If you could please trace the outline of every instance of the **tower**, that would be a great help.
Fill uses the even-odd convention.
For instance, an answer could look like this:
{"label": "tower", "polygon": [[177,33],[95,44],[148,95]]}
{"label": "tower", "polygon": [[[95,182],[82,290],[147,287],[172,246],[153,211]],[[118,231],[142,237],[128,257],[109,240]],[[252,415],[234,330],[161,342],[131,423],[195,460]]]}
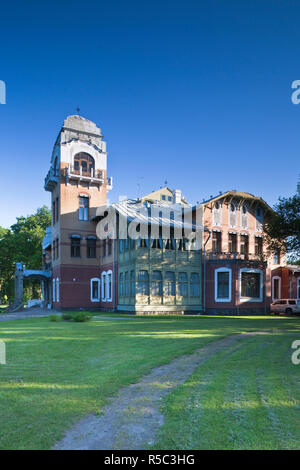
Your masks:
{"label": "tower", "polygon": [[51,192],[52,223],[51,244],[52,290],[53,306],[67,308],[78,307],[93,307],[91,291],[92,279],[99,277],[99,257],[100,243],[96,236],[96,225],[93,220],[96,214],[97,207],[105,205],[107,200],[107,192],[112,188],[112,179],[107,179],[107,159],[106,144],[103,140],[103,136],[96,124],[78,115],[73,115],[66,118],[53,148],[50,169],[45,179],[45,190]]}

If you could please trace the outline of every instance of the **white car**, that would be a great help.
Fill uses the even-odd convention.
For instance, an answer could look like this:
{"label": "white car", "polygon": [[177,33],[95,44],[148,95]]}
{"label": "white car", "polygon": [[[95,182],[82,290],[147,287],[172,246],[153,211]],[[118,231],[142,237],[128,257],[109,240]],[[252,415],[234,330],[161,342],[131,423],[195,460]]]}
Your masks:
{"label": "white car", "polygon": [[279,314],[300,314],[300,299],[279,299],[277,300],[271,304],[271,312],[273,312]]}

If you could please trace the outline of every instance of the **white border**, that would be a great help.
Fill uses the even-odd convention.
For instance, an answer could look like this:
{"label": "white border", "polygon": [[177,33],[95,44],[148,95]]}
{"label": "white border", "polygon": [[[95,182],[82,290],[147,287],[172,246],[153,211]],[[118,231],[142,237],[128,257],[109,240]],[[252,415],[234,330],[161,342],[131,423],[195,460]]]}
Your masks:
{"label": "white border", "polygon": [[[94,278],[90,279],[90,298],[91,302],[99,302],[100,300],[100,279],[98,278]],[[97,281],[98,285],[98,294],[97,298],[94,299],[92,293],[93,295],[93,292],[92,285],[94,281]]]}
{"label": "white border", "polygon": [[[279,299],[281,299],[281,277],[279,276],[273,276],[272,279],[272,300],[273,302]],[[274,298],[274,280],[277,279],[279,280],[279,296],[278,298]]]}
{"label": "white border", "polygon": [[[243,301],[250,302],[262,302],[263,300],[263,272],[261,269],[243,268],[239,270],[239,299]],[[246,297],[242,297],[241,292],[241,280],[242,274],[243,272],[258,273],[260,274],[260,297],[258,298]]]}
{"label": "white border", "polygon": [[[106,300],[106,273],[104,270],[101,274],[101,295],[101,299],[104,303]],[[104,295],[105,293],[105,297]]]}
{"label": "white border", "polygon": [[109,280],[109,275],[111,275],[111,295],[105,299],[107,302],[111,302],[112,300],[113,285],[113,281],[112,270],[110,270],[106,272],[106,289],[107,295],[109,292],[109,283],[108,278]]}
{"label": "white border", "polygon": [[[222,267],[221,268],[215,269],[214,281],[215,287],[214,291],[216,292],[214,294],[215,298],[215,302],[231,302],[232,292],[232,271],[230,268]],[[219,298],[217,297],[218,287],[218,273],[220,272],[229,272],[229,297],[227,298]]]}

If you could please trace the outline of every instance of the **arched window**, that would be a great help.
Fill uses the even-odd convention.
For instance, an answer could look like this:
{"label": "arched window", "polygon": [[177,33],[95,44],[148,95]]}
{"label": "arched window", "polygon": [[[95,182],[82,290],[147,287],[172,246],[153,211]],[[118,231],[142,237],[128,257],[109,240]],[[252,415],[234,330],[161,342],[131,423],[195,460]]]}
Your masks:
{"label": "arched window", "polygon": [[188,295],[188,280],[187,273],[183,272],[179,272],[178,277],[178,295],[180,296],[187,297]]}
{"label": "arched window", "polygon": [[237,226],[237,209],[235,204],[233,203],[232,202],[229,206],[229,227],[234,228]]}
{"label": "arched window", "polygon": [[221,226],[222,224],[222,203],[216,201],[213,207],[213,225],[216,226]]}
{"label": "arched window", "polygon": [[175,296],[176,288],[175,277],[175,273],[170,271],[167,271],[165,275],[165,280],[164,284],[165,288],[165,295],[170,296]]}
{"label": "arched window", "polygon": [[158,271],[156,270],[152,272],[152,277],[151,294],[154,296],[162,296],[162,275],[161,271]]}
{"label": "arched window", "polygon": [[244,204],[241,209],[241,228],[244,229],[248,229],[248,207]]}
{"label": "arched window", "polygon": [[95,163],[94,158],[90,155],[84,152],[80,152],[74,156],[74,172],[75,174],[79,174],[81,173],[85,176],[94,176],[95,168]]}
{"label": "arched window", "polygon": [[144,295],[149,295],[149,276],[148,271],[144,270],[140,270],[138,274],[138,293]]}
{"label": "arched window", "polygon": [[91,302],[99,302],[100,300],[100,279],[98,278],[92,278],[90,281],[90,292]]}

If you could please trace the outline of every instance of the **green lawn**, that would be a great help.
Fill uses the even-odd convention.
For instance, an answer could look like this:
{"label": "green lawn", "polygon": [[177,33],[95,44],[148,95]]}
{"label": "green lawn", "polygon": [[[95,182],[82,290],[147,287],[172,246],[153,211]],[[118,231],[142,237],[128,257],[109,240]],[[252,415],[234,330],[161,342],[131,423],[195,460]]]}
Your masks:
{"label": "green lawn", "polygon": [[[211,359],[198,369],[188,381],[167,397],[163,405],[166,421],[155,448],[300,448],[299,424],[299,378],[300,366],[293,366],[290,361],[292,340],[300,339],[300,318],[264,317],[201,317],[160,318],[146,317],[118,320],[92,320],[88,323],[52,322],[45,318],[0,322],[0,339],[5,340],[7,352],[7,365],[0,365],[0,449],[46,449],[51,447],[73,423],[88,413],[98,413],[105,404],[108,397],[112,395],[122,386],[135,382],[153,368],[168,362],[177,356],[191,352],[209,342],[231,334],[249,331],[274,329],[277,334],[245,339],[242,348],[223,352]],[[289,329],[284,333],[278,333],[277,329]]]}

